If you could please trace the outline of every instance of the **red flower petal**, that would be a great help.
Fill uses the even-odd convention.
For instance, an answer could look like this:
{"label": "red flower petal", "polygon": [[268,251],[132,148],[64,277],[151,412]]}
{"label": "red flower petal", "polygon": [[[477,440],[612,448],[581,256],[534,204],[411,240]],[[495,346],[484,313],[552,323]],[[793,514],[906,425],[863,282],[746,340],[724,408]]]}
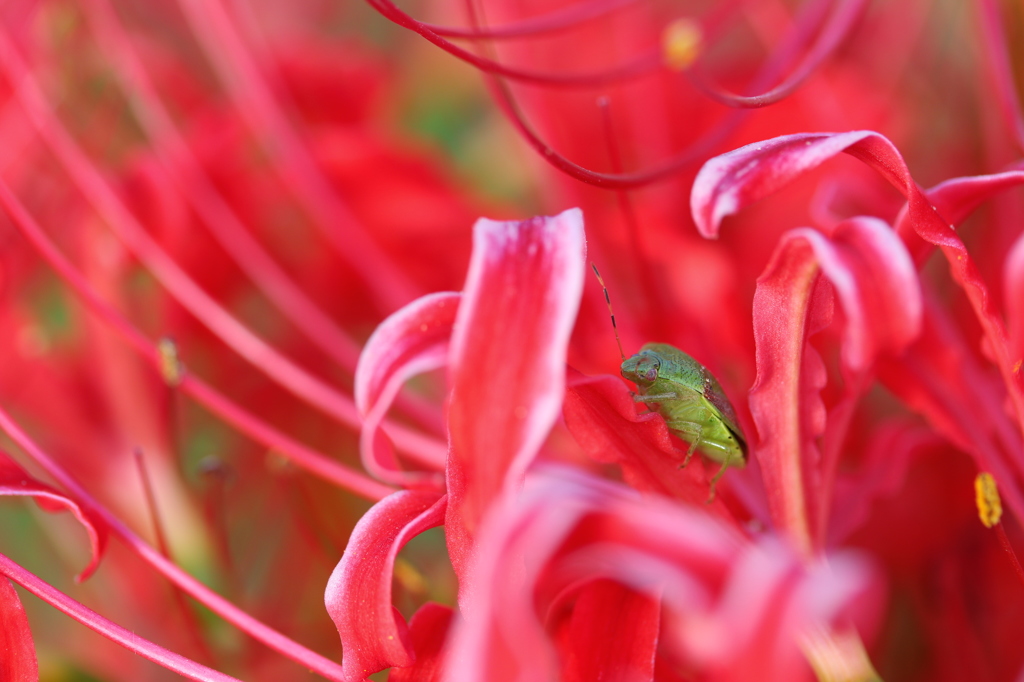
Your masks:
{"label": "red flower petal", "polygon": [[[652,679],[654,646],[707,680],[795,680],[811,674],[799,648],[800,636],[813,627],[854,619],[856,626],[874,626],[880,601],[874,573],[863,561],[845,554],[830,557],[828,565],[807,562],[784,544],[770,538],[756,544],[747,542],[734,529],[686,506],[655,497],[640,498],[627,488],[568,470],[536,467],[517,498],[505,497],[485,520],[474,565],[476,589],[472,607],[453,633],[445,680],[482,679],[491,682],[559,679],[559,674],[584,675],[603,661],[615,667],[612,679]],[[556,630],[560,661],[548,627],[570,608],[575,610]],[[660,603],[665,622],[660,627],[644,602]]]}
{"label": "red flower petal", "polygon": [[401,472],[394,452],[384,433],[380,429],[381,422],[404,383],[415,375],[444,366],[448,356],[450,339],[461,295],[457,293],[436,293],[418,299],[388,317],[373,333],[360,356],[355,376],[355,401],[363,420],[360,442],[363,463],[366,469],[382,480],[410,487],[430,486],[439,489],[444,485],[440,474]]}
{"label": "red flower petal", "polygon": [[[916,184],[898,150],[884,137],[868,130],[846,133],[816,133],[785,136],[747,146],[711,160],[698,173],[691,198],[691,208],[698,227],[704,236],[715,237],[722,218],[779,188],[798,175],[841,152],[849,153],[869,165],[902,193],[908,199],[906,222],[921,239],[940,248],[948,261],[953,278],[964,291],[985,334],[986,350],[997,366],[1007,389],[1019,429],[1024,432],[1024,388],[1020,383],[1016,359],[1010,352],[1006,331],[976,265],[947,218],[943,217],[925,194]],[[1016,182],[1016,178],[995,177],[981,182],[986,192],[997,186]],[[1013,506],[1019,517],[1024,518],[1024,509]],[[1021,468],[1018,458],[1013,465]]]}
{"label": "red flower petal", "polygon": [[713,158],[704,164],[694,181],[691,194],[691,211],[698,230],[705,238],[717,238],[722,218],[733,214],[752,203],[775,192],[800,174],[809,171],[825,161],[859,143],[876,138],[885,140],[871,131],[855,131],[841,134],[819,133],[787,135],[752,144]]}
{"label": "red flower petal", "polygon": [[39,679],[36,655],[28,620],[18,595],[12,584],[6,578],[0,578],[0,679],[4,682],[35,682]]}
{"label": "red flower petal", "polygon": [[786,232],[759,282],[754,296],[753,315],[758,375],[750,394],[750,407],[761,438],[756,450],[762,469],[770,508],[776,527],[790,534],[801,548],[808,552],[822,540],[820,505],[828,496],[821,483],[831,477],[820,469],[816,439],[824,433],[826,415],[818,393],[825,383],[825,371],[817,352],[808,345],[808,339],[827,324],[831,307],[829,291],[820,289],[819,271],[832,283],[847,319],[843,363],[853,372],[867,369],[881,350],[898,353],[918,334],[921,316],[921,294],[913,265],[901,242],[887,225],[874,218],[855,218],[839,225],[832,240],[808,228]]}
{"label": "red flower petal", "polygon": [[32,496],[41,507],[48,511],[69,511],[81,522],[89,537],[91,552],[91,561],[75,579],[79,582],[84,581],[95,571],[106,547],[107,537],[106,525],[90,511],[63,494],[29,476],[17,463],[4,453],[0,452],[0,495]]}
{"label": "red flower petal", "polygon": [[[1024,184],[1024,172],[1015,170],[989,175],[954,178],[941,183],[926,191],[927,199],[939,214],[953,225],[957,225],[967,218],[978,206],[1002,191]],[[916,263],[921,265],[935,246],[917,235],[910,217],[909,206],[905,206],[896,220],[894,224],[900,237],[904,240]]]}
{"label": "red flower petal", "polygon": [[451,347],[450,375],[451,401],[449,414],[450,448],[447,475],[449,506],[445,524],[450,556],[460,579],[477,526],[487,507],[506,485],[516,486],[559,415],[563,397],[566,349],[579,304],[584,278],[585,246],[582,215],[576,208],[554,217],[540,217],[521,222],[478,221],[474,229],[474,247]]}
{"label": "red flower petal", "polygon": [[[473,562],[473,599],[465,599],[464,620],[455,629],[446,666],[445,680],[487,680],[493,682],[558,679],[560,667],[555,649],[545,630],[542,616],[568,587],[583,583],[576,574],[561,577],[555,583],[543,579],[552,572],[549,564],[574,530],[592,513],[622,500],[636,498],[632,490],[571,471],[545,468],[526,479],[521,495],[505,495],[497,501],[480,534],[480,546]],[[689,538],[694,545],[702,545],[708,540],[696,533]],[[623,643],[605,639],[600,645],[611,650]],[[618,617],[605,611],[604,620]]]}
{"label": "red flower petal", "polygon": [[[659,631],[661,606],[658,600],[641,595],[616,582],[605,580],[598,580],[586,586],[575,600],[571,616],[559,632],[560,648],[564,653],[560,679],[564,682],[590,682],[594,680],[633,682],[653,679],[655,657]],[[608,642],[614,642],[616,646],[608,646]]]}
{"label": "red flower petal", "polygon": [[409,624],[409,635],[415,654],[415,663],[410,667],[392,669],[388,678],[389,682],[441,682],[444,648],[453,614],[450,608],[434,603],[426,603],[412,617]]}
{"label": "red flower petal", "polygon": [[363,680],[369,675],[392,666],[410,666],[413,662],[414,656],[404,620],[392,606],[392,582],[394,561],[399,551],[411,538],[443,522],[446,498],[432,491],[399,491],[378,502],[359,521],[353,531],[343,556],[330,577],[325,594],[326,607],[339,632],[344,652],[342,663],[345,681]]}
{"label": "red flower petal", "polygon": [[845,221],[837,226],[831,237],[832,246],[817,252],[822,271],[833,284],[847,317],[846,337],[842,352],[844,363],[853,371],[862,370],[872,364],[879,353],[900,354],[920,333],[923,307],[920,281],[910,255],[888,224],[873,218],[861,217]]}

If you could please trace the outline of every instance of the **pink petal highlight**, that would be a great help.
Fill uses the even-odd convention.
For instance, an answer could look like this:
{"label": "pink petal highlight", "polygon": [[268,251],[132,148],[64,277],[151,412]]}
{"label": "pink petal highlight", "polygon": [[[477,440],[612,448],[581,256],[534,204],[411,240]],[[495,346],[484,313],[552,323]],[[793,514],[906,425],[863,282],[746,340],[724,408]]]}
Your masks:
{"label": "pink petal highlight", "polygon": [[339,632],[344,652],[342,663],[344,680],[354,682],[392,666],[408,667],[415,661],[405,622],[392,605],[392,582],[394,561],[401,548],[412,538],[424,531],[442,524],[447,499],[431,491],[400,491],[380,501],[361,518],[353,531],[344,555],[333,572],[326,587],[325,602],[327,610]]}
{"label": "pink petal highlight", "polygon": [[449,501],[446,528],[450,556],[461,579],[466,553],[470,550],[477,525],[492,500],[507,486],[516,487],[558,417],[563,399],[566,349],[579,304],[584,278],[585,246],[582,213],[576,208],[554,217],[540,217],[521,222],[499,222],[482,219],[474,227],[474,249],[452,339],[449,369],[451,400],[449,416],[450,446],[447,474]]}
{"label": "pink petal highlight", "polygon": [[107,529],[105,524],[89,510],[67,496],[29,476],[17,463],[4,453],[0,451],[0,495],[27,496],[33,497],[40,506],[48,511],[70,511],[83,526],[88,536],[91,549],[91,558],[89,563],[75,579],[79,582],[86,580],[97,569],[107,543]]}
{"label": "pink petal highlight", "polygon": [[37,661],[34,644],[27,617],[16,590],[7,579],[0,579],[0,655],[0,680],[7,682],[37,682],[39,678]]}
{"label": "pink petal highlight", "polygon": [[[444,366],[448,360],[449,343],[461,296],[457,293],[436,293],[417,299],[390,316],[378,327],[368,341],[360,357],[355,376],[355,402],[363,418],[360,446],[363,463],[367,470],[383,480],[409,487],[424,487],[443,488],[443,477],[439,474],[402,472],[393,449],[381,429],[381,423],[403,384],[415,375]],[[438,471],[444,467],[444,461],[430,462]]]}

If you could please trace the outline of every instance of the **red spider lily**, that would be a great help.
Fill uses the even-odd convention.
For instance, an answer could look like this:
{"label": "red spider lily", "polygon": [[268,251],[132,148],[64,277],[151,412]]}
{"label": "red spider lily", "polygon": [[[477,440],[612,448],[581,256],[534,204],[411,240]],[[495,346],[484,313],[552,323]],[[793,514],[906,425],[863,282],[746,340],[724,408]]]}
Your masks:
{"label": "red spider lily", "polygon": [[[876,6],[858,0],[667,5],[631,0],[468,2],[460,25],[447,7],[366,4],[410,34],[367,21],[357,8],[318,4],[13,2],[0,13],[0,205],[14,228],[3,235],[1,423],[23,465],[4,465],[4,490],[72,510],[84,524],[94,554],[82,586],[60,567],[68,548],[85,550],[79,530],[48,517],[30,522],[53,536],[61,554],[36,555],[48,543],[4,530],[0,572],[42,600],[26,599],[0,580],[0,679],[60,678],[62,666],[103,679],[145,680],[154,670],[144,658],[192,679],[289,679],[311,670],[327,679],[358,679],[391,666],[390,679],[1013,679],[1024,665],[1016,640],[1020,569],[1024,245],[1016,163],[1023,128],[1001,8],[979,0],[977,50],[945,39],[971,34],[928,2]],[[468,278],[469,225],[479,215],[527,215],[580,205],[587,219],[587,251],[607,275],[627,353],[646,341],[668,341],[697,356],[720,379],[747,434],[750,466],[728,472],[709,505],[708,481],[715,469],[698,458],[681,470],[687,447],[657,413],[641,413],[614,367],[613,331],[593,281],[585,294],[582,223],[578,212],[520,222],[479,221]],[[524,165],[507,143],[483,139],[491,175],[527,177],[533,195],[519,206],[487,206],[445,172],[452,164],[410,148],[394,128],[428,91],[441,141],[501,127],[488,116],[452,121],[445,95],[466,96],[455,72],[415,47],[418,36],[484,73],[500,111],[546,164]],[[1008,512],[994,536],[977,523],[971,479],[984,469],[998,481]],[[324,38],[338,26],[388,46]],[[436,565],[454,567],[458,598],[447,592]],[[443,525],[448,551],[416,536]],[[929,261],[937,245],[952,277]]]}
{"label": "red spider lily", "polygon": [[[370,341],[361,364],[359,394],[373,396],[363,407],[375,415],[395,394],[385,388],[415,370],[446,362],[452,387],[447,490],[400,491],[380,502],[360,522],[327,588],[327,605],[342,638],[346,679],[357,680],[392,665],[455,679],[651,679],[657,666],[680,665],[702,671],[712,679],[743,679],[755,670],[765,679],[794,679],[809,672],[799,645],[816,628],[847,627],[851,618],[870,628],[876,611],[878,583],[863,564],[840,556],[831,558],[831,569],[809,566],[777,540],[754,541],[698,509],[636,497],[630,489],[579,474],[541,469],[524,480],[533,460],[546,457],[541,447],[561,398],[567,334],[575,314],[583,276],[582,224],[578,210],[557,217],[517,223],[478,222],[468,280],[462,294],[433,295],[412,304],[390,318]],[[680,471],[663,423],[613,412],[599,386],[576,380],[575,399],[566,404],[569,428],[600,459],[615,458],[636,483],[661,483],[660,492],[701,490],[692,470]],[[448,645],[425,654],[415,650],[416,621],[411,627],[393,612],[391,578],[397,552],[416,534],[443,523],[460,585],[460,618]],[[377,434],[364,438],[364,457],[378,457]],[[620,381],[605,392],[631,401]],[[780,489],[780,498],[800,494]],[[642,479],[652,469],[661,476]],[[719,503],[718,513],[733,519]]]}

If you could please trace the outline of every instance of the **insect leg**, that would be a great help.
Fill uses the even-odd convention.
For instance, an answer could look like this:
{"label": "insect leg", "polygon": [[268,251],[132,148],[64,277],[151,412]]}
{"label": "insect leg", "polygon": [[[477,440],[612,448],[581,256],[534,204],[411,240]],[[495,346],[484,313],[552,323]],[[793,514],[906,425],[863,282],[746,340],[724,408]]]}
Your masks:
{"label": "insect leg", "polygon": [[697,422],[676,420],[666,423],[671,429],[683,433],[690,444],[681,468],[687,466],[697,448],[702,442],[703,425]]}
{"label": "insect leg", "polygon": [[673,391],[668,393],[653,394],[647,395],[633,394],[633,398],[635,402],[663,402],[671,400],[679,400],[679,395]]}
{"label": "insect leg", "polygon": [[710,483],[710,489],[709,496],[706,502],[706,505],[712,503],[715,497],[715,483],[722,477],[732,461],[732,456],[726,458],[718,472],[715,474]]}

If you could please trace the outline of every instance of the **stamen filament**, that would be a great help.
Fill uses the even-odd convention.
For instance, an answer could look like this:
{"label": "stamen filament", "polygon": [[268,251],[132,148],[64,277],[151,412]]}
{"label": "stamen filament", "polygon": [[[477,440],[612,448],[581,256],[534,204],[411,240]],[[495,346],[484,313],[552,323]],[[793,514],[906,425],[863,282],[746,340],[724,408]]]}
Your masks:
{"label": "stamen filament", "polygon": [[0,573],[60,611],[94,631],[140,656],[189,679],[201,682],[242,682],[236,678],[207,667],[162,647],[112,622],[55,588],[4,555],[0,553]]}
{"label": "stamen filament", "polygon": [[439,36],[472,39],[488,39],[492,40],[528,37],[544,33],[570,28],[635,3],[638,0],[609,0],[593,1],[585,0],[573,5],[553,10],[543,15],[483,30],[474,30],[444,26],[423,22],[418,23]]}
{"label": "stamen filament", "polygon": [[[156,501],[156,497],[152,482],[142,449],[137,447],[132,451],[147,508],[149,513],[158,550],[168,561],[173,561],[167,539],[163,521]],[[202,634],[202,627],[195,613],[185,600],[183,591],[177,585],[172,585],[171,589],[175,603],[185,622],[194,645],[205,661],[212,662],[214,657]]]}
{"label": "stamen filament", "polygon": [[[253,439],[288,456],[299,466],[326,480],[371,500],[379,500],[391,493],[393,489],[369,478],[298,442],[250,413],[192,374],[184,374],[178,388]],[[11,218],[12,222],[91,311],[108,324],[159,373],[160,369],[159,352],[155,345],[98,294],[81,272],[74,267],[45,234],[2,180],[0,180],[0,204]],[[443,457],[433,451],[425,437],[396,427],[387,430],[397,445],[420,461]]]}
{"label": "stamen filament", "polygon": [[276,169],[288,188],[305,207],[332,248],[370,285],[368,289],[387,313],[424,293],[377,244],[325,177],[271,92],[236,27],[218,0],[179,0],[180,5],[203,49],[235,103],[238,112],[270,155]]}
{"label": "stamen filament", "polygon": [[[4,409],[0,407],[0,428],[39,466],[65,489],[78,502],[94,512],[108,527],[113,534],[119,537],[143,560],[173,583],[232,625],[285,656],[332,680],[343,680],[341,666],[298,643],[270,627],[225,599],[166,558],[133,531],[112,512],[94,497],[31,439]],[[0,554],[0,571],[17,580],[16,575],[26,580],[26,575],[11,572],[19,568]],[[225,677],[216,679],[234,679]]]}

